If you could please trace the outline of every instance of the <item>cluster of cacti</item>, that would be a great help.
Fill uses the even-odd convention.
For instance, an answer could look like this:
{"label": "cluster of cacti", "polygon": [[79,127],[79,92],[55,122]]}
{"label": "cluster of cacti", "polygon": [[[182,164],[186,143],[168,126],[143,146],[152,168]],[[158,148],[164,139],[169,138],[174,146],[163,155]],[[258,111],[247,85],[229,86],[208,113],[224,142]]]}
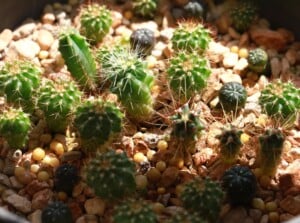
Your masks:
{"label": "cluster of cacti", "polygon": [[121,132],[122,126],[123,113],[120,110],[115,104],[110,102],[106,102],[101,99],[91,99],[83,102],[83,104],[77,107],[74,116],[74,126],[78,131],[81,142],[81,146],[84,151],[89,152],[94,152],[105,147],[105,144],[109,143],[117,135]]}
{"label": "cluster of cacti", "polygon": [[233,26],[237,31],[242,32],[246,31],[253,23],[258,16],[258,8],[256,4],[251,0],[239,0],[236,6],[230,11],[230,15],[232,22]]}
{"label": "cluster of cacti", "polygon": [[240,138],[242,133],[244,133],[240,130],[239,130],[232,126],[228,127],[230,128],[224,128],[221,134],[216,136],[219,139],[220,143],[220,149],[221,159],[226,163],[232,163],[236,161],[236,159],[241,147],[242,147],[242,143]]}
{"label": "cluster of cacti", "polygon": [[105,6],[101,6],[95,3],[94,4],[90,4],[85,7],[84,6],[81,10],[80,17],[80,33],[87,38],[87,39],[91,44],[95,44],[101,41],[108,32],[112,24],[112,17],[110,12]]}
{"label": "cluster of cacti", "polygon": [[64,203],[60,201],[54,201],[46,206],[42,211],[41,217],[42,223],[70,223],[74,222],[70,208]]}
{"label": "cluster of cacti", "polygon": [[142,200],[125,200],[125,201],[115,208],[113,216],[113,223],[141,223],[139,222],[148,223],[156,223],[157,219],[155,213],[152,208],[152,205],[146,201]]}
{"label": "cluster of cacti", "polygon": [[59,165],[55,171],[54,178],[54,186],[55,190],[60,191],[62,191],[70,195],[72,192],[74,187],[79,180],[80,179],[79,175],[79,171],[77,167],[72,164],[67,163]]}
{"label": "cluster of cacti", "polygon": [[266,51],[261,48],[257,48],[249,51],[248,58],[247,57],[248,63],[248,68],[258,73],[262,73],[262,72],[266,71],[266,69],[268,65],[268,55]]}
{"label": "cluster of cacti", "polygon": [[261,92],[259,99],[259,103],[262,108],[262,111],[275,120],[288,127],[293,124],[299,112],[300,108],[300,89],[296,87],[293,83],[289,82],[283,83],[285,82],[277,81],[267,85]]}
{"label": "cluster of cacti", "polygon": [[43,111],[48,127],[51,131],[61,133],[65,133],[66,129],[71,122],[72,114],[76,106],[80,103],[81,99],[81,93],[75,84],[71,82],[61,81],[54,81],[46,80],[40,88],[37,101],[37,105],[39,109]]}
{"label": "cluster of cacti", "polygon": [[133,50],[139,55],[143,57],[144,57],[150,54],[155,44],[155,36],[153,31],[149,29],[145,28],[141,28],[134,31],[133,32],[130,37],[130,41],[131,49]]}
{"label": "cluster of cacti", "polygon": [[172,217],[165,222],[163,223],[209,223],[201,217],[199,213],[195,212],[190,212],[184,209],[184,210],[176,212]]}
{"label": "cluster of cacti", "polygon": [[59,38],[59,50],[66,64],[68,70],[81,87],[87,90],[95,90],[97,85],[97,73],[96,64],[93,56],[89,47],[89,45],[85,38],[78,33],[74,30],[70,30],[72,31],[66,32],[61,34]]}
{"label": "cluster of cacti", "polygon": [[228,199],[232,205],[246,205],[250,203],[254,197],[257,189],[257,181],[255,176],[249,167],[236,165],[225,171],[222,177],[222,186],[226,192]]}
{"label": "cluster of cacti", "polygon": [[14,62],[8,62],[4,65],[0,71],[0,89],[1,95],[4,95],[8,104],[10,104],[16,107],[20,107],[26,112],[32,112],[34,109],[34,98],[36,91],[39,86],[41,74],[42,73],[41,69],[37,66],[29,62],[25,61],[16,61]]}
{"label": "cluster of cacti", "polygon": [[144,17],[152,18],[154,16],[157,9],[158,4],[158,0],[133,0],[133,11],[136,15]]}
{"label": "cluster of cacti", "polygon": [[211,41],[211,34],[210,30],[206,28],[200,23],[198,23],[190,21],[186,21],[186,22],[179,23],[179,27],[175,29],[175,30],[171,39],[172,44],[172,48],[176,51],[185,51],[189,53],[194,52],[200,53],[204,53],[207,49],[210,41]]}
{"label": "cluster of cacti", "polygon": [[87,165],[85,170],[86,176],[86,181],[89,187],[93,189],[96,195],[102,198],[107,199],[119,199],[129,194],[134,192],[136,188],[135,176],[135,164],[129,159],[125,153],[117,153],[113,150],[109,150],[108,152],[102,153],[97,153],[94,158],[91,159]]}
{"label": "cluster of cacti", "polygon": [[245,106],[246,101],[247,97],[247,92],[243,85],[237,82],[228,82],[223,85],[219,91],[219,100],[222,107],[226,112],[237,111]]}
{"label": "cluster of cacti", "polygon": [[5,139],[12,150],[22,149],[25,146],[28,139],[29,132],[31,128],[31,122],[28,114],[24,113],[21,108],[17,109],[16,109],[12,107],[9,108],[4,110],[0,116],[0,136],[1,136]]}
{"label": "cluster of cacti", "polygon": [[219,183],[208,178],[204,179],[196,178],[186,184],[180,194],[180,198],[184,207],[188,210],[199,213],[202,218],[210,222],[215,222],[218,220],[222,202],[224,195],[223,191]]}
{"label": "cluster of cacti", "polygon": [[169,67],[167,71],[169,84],[171,89],[174,93],[174,95],[182,101],[185,102],[187,101],[201,91],[206,85],[207,80],[211,73],[209,61],[206,58],[200,57],[196,54],[192,53],[187,54],[183,52],[178,54],[174,56],[176,57],[171,58]]}
{"label": "cluster of cacti", "polygon": [[151,95],[151,88],[154,81],[154,77],[150,69],[148,69],[145,62],[135,53],[123,47],[115,47],[113,50],[101,49],[98,54],[98,58],[101,65],[104,78],[110,82],[110,90],[116,94],[130,117],[136,120],[144,120],[149,118],[153,112],[153,99]]}
{"label": "cluster of cacti", "polygon": [[276,170],[277,167],[280,162],[283,149],[283,146],[285,138],[281,130],[277,129],[267,129],[264,133],[264,134],[259,137],[260,149],[259,148],[260,167],[263,174],[272,176],[275,174]]}

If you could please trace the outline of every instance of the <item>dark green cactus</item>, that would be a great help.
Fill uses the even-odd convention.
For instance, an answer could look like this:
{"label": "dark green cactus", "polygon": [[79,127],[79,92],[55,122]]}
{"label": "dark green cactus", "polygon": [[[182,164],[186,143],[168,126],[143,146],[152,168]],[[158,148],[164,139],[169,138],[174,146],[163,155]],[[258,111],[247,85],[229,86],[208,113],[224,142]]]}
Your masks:
{"label": "dark green cactus", "polygon": [[77,107],[74,120],[74,125],[78,132],[81,142],[82,149],[87,152],[94,152],[105,147],[109,143],[121,132],[122,128],[122,120],[124,116],[118,107],[114,104],[110,102],[106,102],[100,99],[96,100],[87,100],[81,105]]}
{"label": "dark green cactus", "polygon": [[33,64],[29,62],[23,61],[16,61],[14,62],[7,62],[4,67],[0,71],[0,90],[1,94],[5,96],[8,103],[16,107],[22,107],[23,110],[27,112],[33,112],[34,108],[34,97],[37,89],[40,83],[41,74],[42,72],[40,68]]}
{"label": "dark green cactus", "polygon": [[130,37],[130,41],[131,49],[132,49],[140,56],[144,57],[150,54],[152,49],[154,48],[155,42],[155,36],[153,31],[149,29],[145,28],[141,28],[134,31],[133,32]]}
{"label": "dark green cactus", "polygon": [[275,174],[276,170],[277,167],[280,162],[283,149],[283,146],[285,138],[281,130],[277,129],[267,129],[264,134],[259,137],[260,148],[259,152],[260,158],[260,165],[263,174],[272,176]]}
{"label": "dark green cactus", "polygon": [[62,33],[59,38],[59,50],[67,66],[68,70],[81,87],[87,90],[95,90],[97,83],[97,73],[96,64],[91,52],[88,44],[85,38],[79,34],[74,30],[72,30],[66,33]]}
{"label": "dark green cactus", "polygon": [[190,19],[194,19],[205,20],[207,12],[207,8],[205,4],[203,4],[203,0],[201,3],[197,1],[190,1],[182,8],[184,8],[185,16],[186,17]]}
{"label": "dark green cactus", "polygon": [[163,223],[208,223],[207,221],[202,218],[198,212],[190,212],[184,209],[184,210],[176,212],[170,219]]}
{"label": "dark green cactus", "polygon": [[206,86],[206,82],[209,77],[211,73],[210,65],[207,59],[200,57],[196,54],[180,53],[171,59],[169,68],[167,70],[170,88],[181,101],[186,102],[192,97],[199,92]]}
{"label": "dark green cactus", "polygon": [[184,187],[180,195],[180,198],[182,202],[184,207],[188,210],[199,213],[202,218],[210,222],[215,222],[218,220],[222,202],[224,195],[221,186],[216,182],[208,178],[204,179],[196,178],[195,179],[187,183]]}
{"label": "dark green cactus", "polygon": [[253,24],[255,20],[258,16],[258,8],[254,1],[250,0],[240,0],[234,8],[230,11],[230,15],[232,22],[233,26],[236,30],[240,32],[244,32],[248,30],[249,27]]}
{"label": "dark green cactus", "polygon": [[223,85],[219,91],[219,99],[223,109],[227,112],[236,111],[244,107],[246,102],[247,97],[247,93],[245,87],[244,89],[243,85],[237,82],[228,82]]}
{"label": "dark green cactus", "polygon": [[226,163],[232,163],[236,161],[236,159],[241,147],[242,147],[242,143],[240,137],[243,132],[240,130],[239,130],[232,126],[229,127],[231,128],[225,128],[220,135],[217,135],[217,137],[220,141],[221,155],[222,160]]}
{"label": "dark green cactus", "polygon": [[90,4],[85,7],[84,6],[81,10],[80,17],[80,33],[87,38],[87,39],[90,43],[95,44],[101,41],[108,32],[112,24],[112,17],[110,12],[105,6],[101,6],[95,3],[94,4]]}
{"label": "dark green cactus", "polygon": [[277,122],[284,125],[285,127],[289,127],[293,125],[299,112],[300,108],[300,89],[295,86],[292,82],[285,83],[280,81],[276,81],[276,82],[268,84],[261,92],[261,96],[259,98],[259,103],[262,108],[262,111],[272,118]]}
{"label": "dark green cactus", "polygon": [[71,82],[61,81],[56,82],[48,80],[44,83],[39,90],[37,102],[38,107],[43,111],[48,127],[51,131],[59,133],[64,133],[67,127],[71,121],[72,113],[75,107],[80,103],[81,99],[81,93],[75,84]]}
{"label": "dark green cactus", "polygon": [[133,0],[133,12],[139,16],[150,18],[152,18],[157,10],[158,0]]}
{"label": "dark green cactus", "polygon": [[136,188],[135,177],[135,164],[127,157],[125,153],[116,153],[113,149],[105,153],[97,153],[93,159],[89,161],[86,167],[86,181],[88,185],[93,189],[96,195],[102,198],[107,199],[119,199],[134,192]]}
{"label": "dark green cactus", "polygon": [[157,219],[155,213],[152,208],[151,204],[145,201],[141,200],[125,200],[125,201],[115,208],[113,218],[113,223],[142,223],[140,222],[147,223],[156,223]]}
{"label": "dark green cactus", "polygon": [[71,211],[69,207],[65,204],[59,201],[55,201],[51,203],[42,210],[42,214],[41,217],[42,223],[70,223],[74,222],[73,220]]}
{"label": "dark green cactus", "polygon": [[228,198],[231,204],[236,205],[245,205],[250,204],[256,193],[257,187],[257,181],[255,176],[249,167],[236,165],[225,171],[225,172],[222,177],[222,186],[226,192]]}
{"label": "dark green cactus", "polygon": [[173,35],[171,39],[173,49],[176,51],[185,51],[190,53],[195,52],[199,53],[203,53],[207,50],[209,43],[211,40],[211,34],[210,30],[206,28],[200,23],[198,23],[190,21],[191,22],[186,22],[180,23],[178,28],[176,28]]}
{"label": "dark green cactus", "polygon": [[5,139],[12,150],[22,149],[25,145],[28,139],[29,132],[31,128],[31,124],[30,119],[28,114],[24,113],[21,109],[9,108],[6,110],[4,110],[0,116],[0,135]]}
{"label": "dark green cactus", "polygon": [[104,48],[99,51],[98,58],[101,65],[104,78],[110,82],[110,90],[117,95],[123,106],[131,118],[139,121],[148,119],[153,114],[153,99],[151,95],[151,88],[154,81],[154,77],[151,71],[147,67],[145,63],[138,55],[123,47],[117,47],[110,51]]}
{"label": "dark green cactus", "polygon": [[260,48],[255,48],[257,49],[250,50],[249,53],[247,60],[248,60],[248,65],[249,69],[250,69],[258,73],[262,73],[262,72],[266,71],[268,64],[268,55],[265,50],[264,50]]}

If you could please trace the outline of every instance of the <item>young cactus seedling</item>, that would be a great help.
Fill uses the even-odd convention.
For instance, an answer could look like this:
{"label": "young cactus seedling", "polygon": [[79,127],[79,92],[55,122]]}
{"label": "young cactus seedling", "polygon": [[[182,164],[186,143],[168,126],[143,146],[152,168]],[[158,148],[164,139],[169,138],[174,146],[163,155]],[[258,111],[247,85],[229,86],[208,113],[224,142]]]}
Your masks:
{"label": "young cactus seedling", "polygon": [[34,108],[34,97],[37,89],[40,83],[41,74],[42,72],[40,68],[33,64],[29,62],[25,61],[16,61],[14,62],[9,62],[5,63],[4,67],[1,68],[0,73],[0,90],[1,94],[5,96],[8,103],[16,107],[21,107],[24,111],[29,113],[33,112]]}
{"label": "young cactus seedling", "polygon": [[80,86],[86,90],[92,91],[96,89],[97,81],[97,75],[96,64],[89,47],[89,45],[85,38],[78,33],[74,30],[72,30],[61,34],[59,38],[59,50],[62,56],[65,61],[68,70]]}
{"label": "young cactus seedling", "polygon": [[153,31],[149,29],[145,28],[141,28],[136,30],[131,34],[130,39],[130,41],[131,49],[136,52],[139,56],[144,57],[150,54],[152,49],[154,48],[155,42],[155,36]]}
{"label": "young cactus seedling", "polygon": [[264,50],[260,48],[255,48],[257,49],[250,50],[249,53],[247,60],[248,60],[248,65],[249,69],[258,73],[262,73],[262,72],[266,71],[268,64],[268,55],[265,50]]}
{"label": "young cactus seedling", "polygon": [[31,128],[31,124],[30,119],[28,114],[24,113],[21,109],[9,108],[6,110],[4,110],[0,116],[0,134],[7,142],[9,146],[12,150],[22,149],[25,145],[28,139],[28,135]]}
{"label": "young cactus seedling", "polygon": [[136,188],[135,175],[135,164],[127,157],[125,153],[117,153],[113,150],[109,150],[108,152],[104,153],[97,153],[95,157],[87,164],[85,172],[86,174],[86,181],[88,185],[93,189],[96,195],[102,198],[111,200],[119,199],[129,194],[134,192]]}
{"label": "young cactus seedling", "polygon": [[43,223],[70,223],[74,222],[70,208],[64,203],[60,201],[55,201],[49,204],[42,210],[41,219]]}
{"label": "young cactus seedling", "polygon": [[101,6],[95,3],[94,4],[90,4],[85,7],[84,6],[81,10],[80,17],[80,33],[87,38],[88,41],[92,44],[96,44],[101,41],[108,32],[112,24],[112,17],[110,12],[105,6]]}
{"label": "young cactus seedling", "polygon": [[184,209],[185,210],[179,211],[178,211],[168,220],[164,223],[208,223],[208,221],[204,220],[200,215],[198,212],[194,212],[194,211],[191,212]]}
{"label": "young cactus seedling", "polygon": [[275,175],[277,166],[280,162],[281,156],[283,149],[283,145],[285,138],[281,130],[277,129],[267,129],[264,134],[259,137],[260,147],[259,153],[260,157],[260,162],[262,173],[266,175],[273,176]]}
{"label": "young cactus seedling", "polygon": [[153,17],[157,9],[158,1],[159,0],[133,0],[133,10],[135,14],[142,17],[151,18]]}

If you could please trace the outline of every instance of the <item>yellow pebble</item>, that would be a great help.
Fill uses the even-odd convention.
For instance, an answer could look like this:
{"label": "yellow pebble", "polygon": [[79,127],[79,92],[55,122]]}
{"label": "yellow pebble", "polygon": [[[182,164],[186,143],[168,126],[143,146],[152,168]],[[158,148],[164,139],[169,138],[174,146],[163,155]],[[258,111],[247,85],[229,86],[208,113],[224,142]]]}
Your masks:
{"label": "yellow pebble", "polygon": [[154,212],[158,214],[162,213],[165,208],[165,207],[162,203],[158,202],[154,202],[152,207]]}
{"label": "yellow pebble", "polygon": [[168,142],[165,140],[159,140],[157,144],[157,149],[161,151],[166,150],[168,147]]}
{"label": "yellow pebble", "polygon": [[235,45],[231,47],[230,50],[230,51],[234,53],[238,53],[239,51],[239,47]]}
{"label": "yellow pebble", "polygon": [[147,62],[147,67],[150,69],[154,68],[154,66],[155,66],[157,61],[156,57],[155,57],[151,55],[146,58]]}
{"label": "yellow pebble", "polygon": [[156,163],[156,168],[161,172],[163,172],[166,168],[166,163],[164,161],[160,161]]}
{"label": "yellow pebble", "polygon": [[185,187],[181,184],[178,184],[175,189],[175,192],[177,196],[178,198],[182,192],[184,188]]}
{"label": "yellow pebble", "polygon": [[40,167],[38,164],[32,164],[30,167],[30,171],[34,173],[37,173],[39,171]]}
{"label": "yellow pebble", "polygon": [[24,175],[25,173],[25,169],[23,167],[19,166],[17,166],[16,168],[15,166],[14,175],[18,178],[20,176]]}
{"label": "yellow pebble", "polygon": [[261,126],[262,127],[266,126],[268,119],[267,115],[263,114],[259,115],[259,116],[256,121],[257,125]]}
{"label": "yellow pebble", "polygon": [[127,11],[124,12],[124,17],[129,20],[133,17],[133,15],[132,11],[127,10]]}
{"label": "yellow pebble", "polygon": [[45,181],[49,180],[50,177],[48,172],[44,171],[40,171],[37,175],[37,179],[40,181]]}
{"label": "yellow pebble", "polygon": [[32,156],[33,160],[38,161],[42,161],[40,160],[44,159],[45,155],[45,153],[44,149],[43,149],[39,147],[37,148],[35,148],[32,153]]}
{"label": "yellow pebble", "polygon": [[143,153],[139,152],[135,154],[134,155],[133,160],[137,163],[141,163],[147,161],[147,158]]}
{"label": "yellow pebble", "polygon": [[61,143],[57,141],[53,140],[50,144],[50,150],[54,151],[57,155],[62,155],[64,152],[64,145]]}
{"label": "yellow pebble", "polygon": [[57,198],[62,201],[66,201],[68,197],[66,193],[62,191],[60,191],[59,193],[58,191]]}
{"label": "yellow pebble", "polygon": [[42,164],[49,165],[50,165],[51,161],[51,157],[47,155],[46,155],[42,161]]}
{"label": "yellow pebble", "polygon": [[152,160],[153,157],[156,152],[157,151],[152,150],[148,150],[147,152],[147,156],[148,160]]}
{"label": "yellow pebble", "polygon": [[135,178],[136,186],[138,190],[142,190],[146,188],[148,184],[148,182],[147,177],[144,175],[139,175],[135,176]]}
{"label": "yellow pebble", "polygon": [[40,51],[38,55],[39,59],[45,59],[49,56],[49,52],[44,50]]}
{"label": "yellow pebble", "polygon": [[270,201],[272,202],[268,202],[264,205],[266,205],[266,210],[270,212],[276,211],[277,209],[277,203],[274,201]]}
{"label": "yellow pebble", "polygon": [[248,56],[248,50],[245,48],[241,48],[238,53],[240,58],[247,58]]}
{"label": "yellow pebble", "polygon": [[60,162],[59,159],[58,159],[55,157],[50,157],[50,163],[49,161],[50,166],[54,168],[59,166]]}
{"label": "yellow pebble", "polygon": [[249,142],[250,136],[248,134],[244,133],[242,133],[240,137],[241,142],[244,144],[248,142]]}
{"label": "yellow pebble", "polygon": [[163,187],[158,187],[157,190],[158,194],[164,194],[166,191],[167,190]]}
{"label": "yellow pebble", "polygon": [[264,201],[260,198],[254,198],[252,201],[252,205],[253,207],[262,211],[266,210],[265,209],[265,205]]}
{"label": "yellow pebble", "polygon": [[279,217],[279,213],[277,212],[270,212],[269,215],[269,222],[272,223],[278,223],[280,218]]}
{"label": "yellow pebble", "polygon": [[159,170],[155,168],[151,168],[146,174],[147,178],[150,182],[158,182],[160,180],[161,176],[161,174]]}

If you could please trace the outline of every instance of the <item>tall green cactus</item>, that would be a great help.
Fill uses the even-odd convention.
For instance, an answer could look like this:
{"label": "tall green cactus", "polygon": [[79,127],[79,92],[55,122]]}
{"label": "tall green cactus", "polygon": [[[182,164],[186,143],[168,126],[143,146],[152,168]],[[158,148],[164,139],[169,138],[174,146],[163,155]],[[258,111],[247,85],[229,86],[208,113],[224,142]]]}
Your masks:
{"label": "tall green cactus", "polygon": [[82,87],[86,90],[95,90],[97,83],[97,73],[96,64],[91,52],[88,44],[85,38],[79,34],[75,30],[71,30],[71,31],[61,34],[59,38],[59,50],[67,66],[68,70],[81,87]]}

